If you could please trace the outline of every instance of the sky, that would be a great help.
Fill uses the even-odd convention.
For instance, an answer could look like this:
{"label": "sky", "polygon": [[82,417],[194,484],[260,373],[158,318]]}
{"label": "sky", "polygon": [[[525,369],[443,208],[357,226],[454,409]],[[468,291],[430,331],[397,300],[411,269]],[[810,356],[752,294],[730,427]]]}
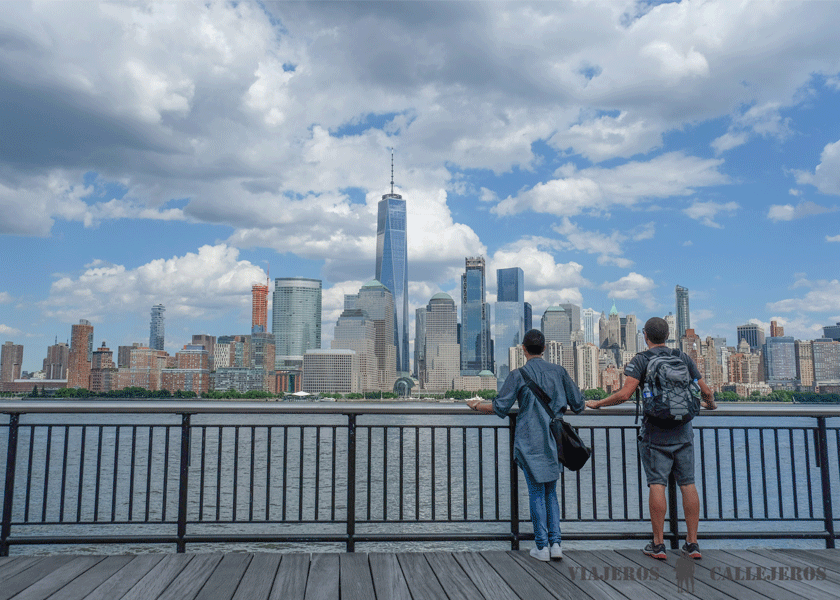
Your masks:
{"label": "sky", "polygon": [[389,191],[393,149],[395,190],[407,200],[410,313],[442,290],[458,301],[465,256],[485,256],[488,302],[496,300],[496,269],[518,266],[525,271],[526,298],[538,319],[548,306],[567,301],[600,311],[637,315],[639,322],[675,311],[675,285],[690,288],[691,324],[700,336],[722,336],[734,346],[737,325],[775,320],[797,339],[812,339],[840,319],[840,16],[837,2],[710,1],[700,2],[315,2],[309,3],[3,2],[0,26],[0,339],[25,345],[23,370],[37,371],[53,341],[68,341],[71,325],[85,318],[94,324],[94,346],[148,343],[151,305],[166,305],[166,350],[173,354],[196,334],[247,334],[250,330],[250,287],[267,278],[299,276],[323,279],[323,346],[328,347],[344,296],[375,276],[376,203]]}

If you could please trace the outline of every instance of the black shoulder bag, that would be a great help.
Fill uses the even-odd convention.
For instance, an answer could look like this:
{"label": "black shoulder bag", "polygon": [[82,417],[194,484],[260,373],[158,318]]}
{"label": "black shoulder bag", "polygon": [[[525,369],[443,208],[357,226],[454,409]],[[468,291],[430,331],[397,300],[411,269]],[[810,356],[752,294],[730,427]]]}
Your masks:
{"label": "black shoulder bag", "polygon": [[550,418],[550,430],[555,440],[558,454],[558,460],[567,468],[572,471],[578,471],[585,465],[591,455],[591,449],[585,445],[575,430],[561,417],[556,416],[550,407],[551,400],[544,390],[534,382],[524,369],[520,369],[519,371],[527,385],[540,401]]}

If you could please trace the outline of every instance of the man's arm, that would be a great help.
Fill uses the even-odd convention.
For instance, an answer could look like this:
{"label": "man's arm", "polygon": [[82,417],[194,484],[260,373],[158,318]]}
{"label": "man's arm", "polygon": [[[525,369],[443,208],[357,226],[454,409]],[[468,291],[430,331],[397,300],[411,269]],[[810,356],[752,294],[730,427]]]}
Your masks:
{"label": "man's arm", "polygon": [[702,378],[697,381],[701,391],[701,406],[706,409],[713,410],[717,408],[716,403],[714,399],[714,394]]}
{"label": "man's arm", "polygon": [[598,400],[590,400],[586,401],[586,407],[595,409],[620,404],[630,399],[639,384],[639,380],[628,376],[626,376],[624,385],[621,389],[604,399]]}

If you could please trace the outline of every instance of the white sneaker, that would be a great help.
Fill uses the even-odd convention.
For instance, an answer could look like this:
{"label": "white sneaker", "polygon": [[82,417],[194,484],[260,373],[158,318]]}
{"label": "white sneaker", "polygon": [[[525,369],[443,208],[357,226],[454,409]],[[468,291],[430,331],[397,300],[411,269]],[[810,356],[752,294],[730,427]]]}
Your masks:
{"label": "white sneaker", "polygon": [[553,559],[558,559],[558,560],[563,558],[561,546],[559,543],[554,543],[550,548],[550,558]]}
{"label": "white sneaker", "polygon": [[549,547],[547,546],[539,550],[536,546],[530,550],[530,555],[534,558],[541,561],[549,562],[551,557]]}

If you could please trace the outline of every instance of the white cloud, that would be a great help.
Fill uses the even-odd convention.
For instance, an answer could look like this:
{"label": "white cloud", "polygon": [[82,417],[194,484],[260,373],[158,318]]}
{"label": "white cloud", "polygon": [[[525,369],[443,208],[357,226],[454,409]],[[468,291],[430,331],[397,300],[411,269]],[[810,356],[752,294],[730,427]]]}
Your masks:
{"label": "white cloud", "polygon": [[802,287],[810,289],[804,296],[797,298],[790,298],[766,304],[768,311],[784,313],[794,312],[807,313],[811,312],[816,313],[840,314],[840,280],[818,280],[812,281],[801,279],[794,284],[793,289]]}
{"label": "white cloud", "polygon": [[0,335],[11,336],[19,336],[23,335],[23,332],[13,327],[0,323]]}
{"label": "white cloud", "polygon": [[794,188],[790,188],[788,192],[790,196],[791,195],[797,197],[802,195],[803,193],[802,191]]}
{"label": "white cloud", "polygon": [[821,193],[835,195],[840,195],[840,140],[826,145],[821,153],[820,162],[815,168],[814,172],[804,171],[793,171],[797,182],[801,185],[811,184],[818,189]]}
{"label": "white cloud", "polygon": [[838,207],[825,207],[810,201],[804,201],[795,206],[791,204],[781,205],[771,205],[768,211],[768,219],[776,222],[783,221],[789,221],[815,215],[836,211]]}
{"label": "white cloud", "polygon": [[583,213],[597,213],[615,206],[632,206],[647,199],[660,199],[694,194],[695,188],[726,184],[728,177],[719,171],[722,161],[718,159],[702,159],[686,155],[680,152],[670,152],[645,162],[632,161],[611,169],[593,167],[573,172],[567,167],[564,171],[565,177],[540,184],[501,201],[491,211],[501,216],[513,214],[528,210],[553,214],[560,216],[573,216]]}
{"label": "white cloud", "polygon": [[611,298],[628,300],[639,299],[643,304],[649,308],[655,307],[657,303],[650,293],[657,286],[652,279],[635,272],[632,272],[627,275],[614,282],[606,282],[600,286],[602,289],[606,290]]}
{"label": "white cloud", "polygon": [[685,240],[687,241],[683,242],[682,246],[687,247],[694,245],[692,244],[694,243],[690,240]]}
{"label": "white cloud", "polygon": [[742,145],[748,141],[749,137],[748,133],[742,132],[734,133],[730,131],[712,141],[711,145],[717,155]]}
{"label": "white cloud", "polygon": [[730,202],[723,204],[712,202],[704,202],[698,201],[682,211],[687,215],[693,219],[698,220],[704,225],[715,228],[720,228],[724,227],[714,220],[720,212],[732,214],[741,207],[736,202]]}
{"label": "white cloud", "polygon": [[840,233],[839,235],[833,236],[826,236],[826,238],[825,238],[827,242],[840,242]]}
{"label": "white cloud", "polygon": [[7,292],[0,292],[0,304],[11,303],[13,300],[12,296]]}

